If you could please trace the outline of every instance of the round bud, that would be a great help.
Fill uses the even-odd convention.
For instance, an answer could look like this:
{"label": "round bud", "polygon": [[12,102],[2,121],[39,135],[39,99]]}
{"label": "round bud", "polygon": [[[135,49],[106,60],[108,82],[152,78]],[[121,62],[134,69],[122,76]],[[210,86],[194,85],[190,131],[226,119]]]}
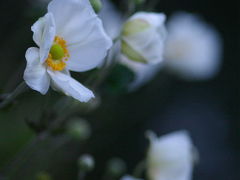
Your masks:
{"label": "round bud", "polygon": [[85,154],[86,155],[82,155],[78,160],[78,165],[80,170],[86,172],[92,171],[94,169],[95,165],[94,159],[91,155]]}
{"label": "round bud", "polygon": [[87,121],[82,119],[74,118],[75,119],[71,119],[67,124],[66,129],[66,133],[73,138],[79,140],[85,140],[89,138],[91,134],[91,129],[90,125]]}
{"label": "round bud", "polygon": [[36,175],[36,180],[52,180],[52,179],[48,173],[46,172],[41,172]]}
{"label": "round bud", "polygon": [[108,162],[107,167],[107,173],[112,176],[114,177],[118,177],[125,173],[127,168],[125,162],[121,159],[117,158],[113,158],[115,159],[112,159]]}

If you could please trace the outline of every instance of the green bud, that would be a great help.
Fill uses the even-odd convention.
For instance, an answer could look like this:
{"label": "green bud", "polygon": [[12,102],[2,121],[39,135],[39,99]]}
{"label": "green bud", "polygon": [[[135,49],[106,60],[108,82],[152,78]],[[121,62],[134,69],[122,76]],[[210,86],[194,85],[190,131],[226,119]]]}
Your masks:
{"label": "green bud", "polygon": [[37,180],[52,180],[52,179],[48,173],[46,172],[41,172],[37,174],[36,179]]}
{"label": "green bud", "polygon": [[86,155],[82,155],[78,160],[78,165],[80,170],[85,172],[89,172],[93,170],[95,166],[95,162],[93,157],[91,155],[85,154]]}
{"label": "green bud", "polygon": [[75,118],[71,120],[70,120],[67,125],[66,129],[66,133],[73,138],[79,140],[84,141],[82,140],[86,140],[90,137],[91,133],[91,128],[89,124],[86,120]]}
{"label": "green bud", "polygon": [[52,46],[50,50],[50,54],[51,54],[53,59],[55,60],[59,60],[63,58],[64,56],[64,50],[60,45],[56,44],[52,45]]}
{"label": "green bud", "polygon": [[122,39],[121,48],[121,52],[129,59],[133,61],[144,63],[147,63],[147,60],[140,54],[135,50],[128,44],[123,40]]}
{"label": "green bud", "polygon": [[134,35],[134,34],[142,32],[146,30],[152,26],[146,21],[142,19],[133,19],[135,20],[130,20],[125,23],[123,27],[122,34],[123,36],[127,36]]}
{"label": "green bud", "polygon": [[127,168],[125,163],[122,159],[116,158],[114,158],[110,160],[107,165],[107,174],[108,174],[113,177],[118,177],[124,174],[125,173]]}
{"label": "green bud", "polygon": [[100,12],[100,11],[102,8],[102,4],[101,0],[90,0],[90,2],[93,8],[96,13]]}

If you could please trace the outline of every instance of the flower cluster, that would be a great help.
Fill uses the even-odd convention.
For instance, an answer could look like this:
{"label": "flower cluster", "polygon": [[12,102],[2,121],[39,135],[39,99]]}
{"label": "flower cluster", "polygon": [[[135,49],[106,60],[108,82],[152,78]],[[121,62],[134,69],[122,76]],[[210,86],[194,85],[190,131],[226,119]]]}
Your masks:
{"label": "flower cluster", "polygon": [[[28,48],[26,52],[26,67],[23,78],[27,85],[32,89],[46,95],[50,88],[71,97],[71,103],[64,99],[56,104],[58,110],[66,108],[70,113],[60,120],[69,118],[74,110],[95,109],[100,103],[100,98],[91,104],[85,104],[81,102],[88,102],[95,97],[95,93],[101,96],[101,90],[108,92],[98,87],[106,85],[111,77],[115,67],[122,66],[130,72],[119,72],[124,76],[133,74],[129,81],[122,80],[128,92],[136,90],[156,76],[158,72],[174,75],[184,80],[206,80],[214,77],[220,69],[221,62],[220,57],[222,49],[221,39],[217,31],[211,26],[206,23],[199,16],[184,12],[176,13],[168,20],[164,13],[154,12],[135,11],[124,14],[118,10],[107,0],[51,0],[48,5],[46,14],[35,22],[31,28],[36,46]],[[185,131],[178,131],[158,138],[152,131],[147,133],[150,143],[144,165],[147,180],[191,180],[193,168],[197,153],[189,134]],[[77,119],[73,121],[64,122],[66,134],[74,139],[83,140],[88,139],[92,132],[89,123],[81,119]],[[124,175],[126,167],[122,161],[117,160],[110,163],[111,173],[122,180],[140,180],[144,176],[130,175]],[[87,173],[95,167],[94,157],[86,155],[79,159],[79,168]],[[132,1],[138,5],[145,1]],[[76,72],[76,78],[72,77],[71,72]],[[82,75],[86,81],[78,81]],[[8,96],[7,101],[11,100],[12,96]]]}
{"label": "flower cluster", "polygon": [[219,58],[221,47],[220,38],[213,28],[203,23],[201,19],[193,15],[185,13],[180,13],[173,15],[165,28],[166,17],[163,13],[141,12],[137,12],[126,20],[107,0],[103,2],[103,8],[98,17],[95,13],[89,1],[87,0],[54,0],[48,4],[48,13],[37,21],[32,27],[34,41],[38,46],[38,48],[29,48],[26,53],[27,65],[24,75],[24,78],[29,87],[44,94],[47,93],[49,86],[82,102],[87,102],[94,96],[92,91],[85,87],[70,76],[70,71],[82,72],[90,70],[104,64],[104,59],[112,45],[111,39],[115,38],[120,39],[120,45],[115,53],[115,58],[119,59],[119,62],[133,71],[135,75],[134,81],[129,84],[129,89],[135,89],[144,84],[153,78],[159,70],[164,68],[185,79],[205,79],[210,78],[218,72],[220,63]]}

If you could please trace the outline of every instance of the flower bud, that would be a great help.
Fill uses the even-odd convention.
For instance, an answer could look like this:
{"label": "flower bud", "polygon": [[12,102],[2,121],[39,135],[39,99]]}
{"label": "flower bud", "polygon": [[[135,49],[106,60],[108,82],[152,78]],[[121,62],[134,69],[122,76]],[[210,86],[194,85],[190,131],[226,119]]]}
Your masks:
{"label": "flower bud", "polygon": [[102,8],[102,4],[101,0],[90,0],[90,2],[95,12],[98,13]]}
{"label": "flower bud", "polygon": [[86,120],[75,118],[73,119],[71,119],[67,125],[66,129],[66,133],[73,138],[79,140],[83,140],[81,141],[88,139],[90,137],[91,133],[91,128],[89,124]]}
{"label": "flower bud", "polygon": [[113,177],[118,177],[125,173],[127,168],[125,162],[121,159],[117,158],[113,158],[115,159],[112,159],[108,162],[107,167],[107,174]]}
{"label": "flower bud", "polygon": [[163,58],[163,52],[164,44],[166,33],[164,22],[165,22],[165,15],[160,13],[150,13],[140,12],[132,16],[123,26],[121,37],[121,51],[122,55],[133,61],[148,64],[155,64],[161,62]]}
{"label": "flower bud", "polygon": [[41,172],[37,174],[36,179],[37,180],[52,180],[52,179],[48,173],[46,172]]}
{"label": "flower bud", "polygon": [[79,158],[78,163],[79,168],[81,171],[88,172],[93,170],[95,166],[95,163],[94,158],[90,155],[87,154],[83,155]]}

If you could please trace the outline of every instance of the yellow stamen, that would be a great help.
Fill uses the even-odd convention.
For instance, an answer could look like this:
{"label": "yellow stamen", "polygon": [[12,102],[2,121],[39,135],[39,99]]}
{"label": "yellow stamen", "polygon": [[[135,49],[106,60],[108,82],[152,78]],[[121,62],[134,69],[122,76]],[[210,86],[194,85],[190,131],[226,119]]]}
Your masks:
{"label": "yellow stamen", "polygon": [[58,71],[62,71],[66,66],[65,60],[66,62],[70,56],[67,48],[66,41],[62,38],[58,36],[56,36],[54,40],[54,42],[48,55],[48,57],[45,61],[47,65],[47,66],[51,67],[52,70]]}

